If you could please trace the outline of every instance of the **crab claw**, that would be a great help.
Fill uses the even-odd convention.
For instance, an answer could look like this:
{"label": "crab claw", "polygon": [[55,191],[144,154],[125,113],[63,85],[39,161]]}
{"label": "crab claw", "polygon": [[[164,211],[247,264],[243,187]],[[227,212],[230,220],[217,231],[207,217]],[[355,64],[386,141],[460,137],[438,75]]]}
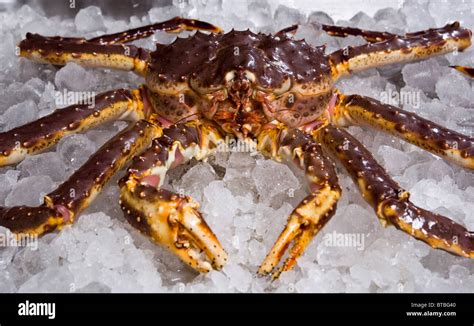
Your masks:
{"label": "crab claw", "polygon": [[227,255],[217,238],[207,224],[198,210],[199,204],[187,196],[180,196],[164,189],[158,189],[145,184],[141,184],[130,187],[130,182],[125,182],[121,196],[121,206],[129,222],[143,233],[148,235],[157,243],[166,247],[187,264],[199,272],[208,272],[213,269],[221,269],[227,261]]}
{"label": "crab claw", "polygon": [[[264,275],[272,274],[273,279],[277,279],[281,273],[292,269],[296,263],[297,258],[301,256],[306,248],[319,231],[329,220],[334,215],[335,211],[336,203],[340,195],[340,191],[338,187],[332,188],[328,186],[317,194],[310,195],[294,210],[288,219],[287,224],[262,264],[259,269],[257,274]],[[275,269],[291,243],[294,243],[290,251],[287,258],[280,268]]]}
{"label": "crab claw", "polygon": [[257,272],[261,275],[269,275],[279,263],[289,245],[294,241],[293,249],[291,249],[288,257],[281,267],[274,271],[272,277],[276,280],[282,272],[290,270],[295,264],[297,259],[303,252],[314,236],[314,225],[305,221],[299,216],[293,214],[289,219],[288,223],[271,250]]}

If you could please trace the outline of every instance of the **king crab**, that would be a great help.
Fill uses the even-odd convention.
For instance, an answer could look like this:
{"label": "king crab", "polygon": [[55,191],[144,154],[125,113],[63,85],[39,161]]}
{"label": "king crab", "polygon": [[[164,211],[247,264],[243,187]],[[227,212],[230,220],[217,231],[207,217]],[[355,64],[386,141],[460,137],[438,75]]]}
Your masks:
{"label": "king crab", "polygon": [[[132,162],[120,183],[120,204],[126,218],[136,228],[173,252],[197,271],[204,272],[222,268],[227,259],[227,254],[198,211],[199,205],[191,198],[160,188],[167,171],[193,158],[202,160],[213,154],[226,137],[254,141],[262,154],[279,161],[286,160],[305,170],[311,192],[292,212],[284,229],[258,270],[259,274],[277,276],[293,267],[312,239],[334,214],[341,192],[333,161],[341,163],[352,177],[365,199],[372,207],[383,225],[391,225],[432,246],[466,258],[474,258],[474,235],[447,217],[419,208],[409,201],[409,193],[392,180],[361,143],[342,128],[351,125],[362,125],[390,133],[468,169],[474,169],[474,139],[445,128],[411,113],[364,96],[342,94],[333,86],[340,77],[366,69],[394,63],[412,61],[467,48],[471,45],[471,32],[456,22],[439,28],[402,35],[329,25],[320,25],[330,36],[343,37],[351,35],[364,37],[367,44],[341,49],[327,55],[323,47],[312,47],[302,40],[295,40],[289,35],[297,30],[296,24],[273,35],[243,31],[223,32],[217,27],[205,22],[177,17],[168,21],[91,39],[42,36],[28,33],[19,45],[20,55],[38,62],[59,65],[74,62],[85,66],[111,68],[132,71],[144,77],[147,83],[136,89],[120,89],[103,93],[95,97],[95,106],[75,105],[57,111],[31,123],[0,133],[0,166],[14,164],[55,144],[65,135],[80,132],[111,120],[129,120],[131,125],[104,145],[65,182],[44,198],[44,203],[38,207],[0,207],[0,225],[19,235],[41,235],[72,223],[97,195],[113,174]],[[151,52],[126,43],[152,35],[157,30],[173,32],[197,30],[196,34],[186,39],[178,38],[170,45],[157,44],[155,51]],[[472,68],[455,66],[458,71],[472,77]],[[287,259],[280,265],[284,253],[292,243]]]}

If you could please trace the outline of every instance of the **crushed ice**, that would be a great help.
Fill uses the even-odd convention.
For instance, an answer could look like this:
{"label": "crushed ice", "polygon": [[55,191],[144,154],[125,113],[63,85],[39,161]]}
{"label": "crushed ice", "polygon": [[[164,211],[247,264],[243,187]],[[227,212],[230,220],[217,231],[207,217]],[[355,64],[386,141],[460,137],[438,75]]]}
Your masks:
{"label": "crushed ice", "polygon": [[[412,292],[474,292],[474,262],[432,249],[393,228],[382,229],[373,212],[363,200],[348,177],[339,173],[344,192],[337,213],[311,245],[294,270],[284,274],[275,283],[255,276],[255,272],[282,228],[291,209],[306,195],[304,178],[291,168],[256,155],[236,153],[220,153],[207,163],[194,162],[169,173],[167,186],[184,191],[200,201],[207,221],[230,254],[230,263],[221,271],[199,276],[165,250],[156,246],[126,223],[118,206],[118,190],[115,177],[74,226],[40,238],[37,249],[9,247],[0,249],[0,292],[169,292]],[[59,70],[49,65],[38,65],[15,57],[15,46],[27,31],[40,33],[90,37],[164,20],[179,14],[212,22],[228,30],[249,28],[269,32],[300,22],[310,22],[298,31],[297,37],[304,38],[312,45],[326,44],[329,51],[350,44],[361,44],[361,38],[335,39],[321,33],[317,23],[334,23],[324,12],[307,12],[313,1],[297,1],[306,11],[255,1],[237,7],[234,1],[223,0],[223,13],[216,14],[220,0],[204,1],[176,1],[177,5],[151,9],[145,17],[131,16],[129,22],[104,17],[98,7],[83,8],[73,19],[46,18],[43,12],[24,6],[14,12],[0,12],[0,34],[3,41],[0,50],[0,130],[7,130],[50,113],[55,106],[54,92],[62,90],[99,91],[137,85],[141,80],[131,74],[84,68],[71,63]],[[405,103],[404,108],[463,133],[474,135],[473,83],[446,67],[450,64],[474,65],[473,49],[463,53],[453,54],[417,63],[369,71],[341,81],[338,86],[342,91],[378,97],[384,92],[394,91],[420,93],[421,106]],[[447,163],[411,145],[379,133],[352,126],[351,132],[365,144],[398,182],[412,192],[412,200],[420,206],[448,216],[474,230],[474,174]],[[27,159],[17,166],[0,169],[0,205],[38,205],[43,195],[50,191],[82,164],[98,147],[125,125],[118,122],[80,134],[65,137],[54,150]],[[452,20],[461,20],[466,27],[474,28],[474,19],[468,0],[455,7],[447,1],[408,0],[399,10],[390,8],[380,10],[372,17],[360,12],[350,20],[337,23],[399,33],[443,25]],[[363,248],[325,245],[325,234],[358,234],[364,237]],[[153,49],[154,42],[170,43],[175,36],[157,31],[151,39],[136,41],[137,45]],[[0,227],[0,235],[7,236],[9,231]]]}

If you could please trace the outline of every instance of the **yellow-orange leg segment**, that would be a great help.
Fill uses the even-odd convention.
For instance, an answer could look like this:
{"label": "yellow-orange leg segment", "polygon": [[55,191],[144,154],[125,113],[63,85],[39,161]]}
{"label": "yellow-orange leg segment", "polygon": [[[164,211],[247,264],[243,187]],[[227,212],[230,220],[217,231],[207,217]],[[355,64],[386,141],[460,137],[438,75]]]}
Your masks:
{"label": "yellow-orange leg segment", "polygon": [[343,165],[359,188],[364,198],[374,209],[381,222],[384,226],[391,225],[430,245],[431,247],[441,249],[463,257],[474,258],[474,234],[445,216],[433,213],[418,207],[409,201],[409,193],[400,187],[375,160],[367,149],[345,130],[329,125],[315,135],[327,150]]}
{"label": "yellow-orange leg segment", "polygon": [[474,169],[474,138],[464,135],[443,127],[421,117],[413,113],[405,111],[399,108],[382,103],[374,99],[358,95],[340,95],[332,118],[334,123],[339,126],[358,125],[370,126],[382,131],[390,133],[402,139],[466,168]]}
{"label": "yellow-orange leg segment", "polygon": [[29,207],[25,206],[15,207],[0,207],[0,225],[9,228],[13,233],[22,234],[39,235],[51,230],[60,229],[64,225],[71,224],[77,215],[90,204],[113,174],[124,167],[128,160],[144,150],[151,142],[153,138],[161,135],[161,128],[144,120],[140,120],[115,136],[104,145],[80,168],[65,182],[44,198],[44,204],[39,207]]}
{"label": "yellow-orange leg segment", "polygon": [[[334,168],[334,164],[322,153],[320,145],[312,139],[311,135],[305,133],[297,129],[288,129],[283,126],[269,127],[262,131],[258,138],[258,149],[264,154],[278,160],[289,160],[304,170],[308,179],[311,193],[297,206],[289,217],[286,227],[281,234],[258,270],[258,274],[265,275],[273,272],[273,277],[277,278],[282,272],[289,270],[294,266],[298,257],[302,255],[305,249],[314,237],[335,213],[337,202],[341,194],[341,189],[338,184],[338,180]],[[292,242],[294,243],[285,262],[278,269],[277,266],[286,250]]]}
{"label": "yellow-orange leg segment", "polygon": [[184,124],[174,125],[165,130],[161,137],[154,140],[151,147],[141,155],[135,158],[126,175],[119,183],[121,189],[120,204],[126,218],[135,227],[157,243],[163,245],[190,266],[200,272],[209,272],[212,268],[221,269],[227,260],[227,255],[217,238],[207,224],[198,210],[199,206],[191,197],[171,192],[160,188],[168,170],[193,158],[200,160],[204,159],[216,151],[223,139],[219,131],[212,123],[197,120]]}
{"label": "yellow-orange leg segment", "polygon": [[360,46],[352,47],[350,46],[336,51],[330,54],[330,60],[332,67],[333,78],[336,79],[344,75],[367,69],[395,63],[399,63],[419,60],[455,51],[462,51],[471,45],[471,31],[460,26],[459,21],[440,28],[432,29],[413,33],[409,33],[404,36],[397,36],[381,41],[368,43]]}

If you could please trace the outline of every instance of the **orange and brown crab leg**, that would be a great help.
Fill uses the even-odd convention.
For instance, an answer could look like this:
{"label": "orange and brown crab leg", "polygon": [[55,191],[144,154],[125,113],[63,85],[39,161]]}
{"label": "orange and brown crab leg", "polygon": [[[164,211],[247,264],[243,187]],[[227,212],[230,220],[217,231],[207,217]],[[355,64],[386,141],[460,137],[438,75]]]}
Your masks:
{"label": "orange and brown crab leg", "polygon": [[441,249],[463,257],[474,258],[474,234],[447,217],[419,208],[409,201],[409,193],[400,187],[375,160],[367,149],[345,130],[329,125],[314,135],[336,159],[342,163],[358,187],[364,198],[374,209],[383,226],[391,225],[430,245],[431,247]]}
{"label": "orange and brown crab leg", "polygon": [[221,133],[211,122],[201,122],[197,120],[189,123],[174,125],[164,130],[162,136],[153,140],[151,147],[139,156],[135,158],[126,175],[119,183],[121,189],[120,204],[126,218],[137,229],[175,254],[188,265],[200,272],[209,272],[212,268],[221,269],[227,260],[227,255],[217,238],[207,224],[198,210],[200,205],[190,197],[160,188],[168,170],[193,158],[200,160],[204,159],[216,151],[223,140]]}
{"label": "orange and brown crab leg", "polygon": [[[298,257],[302,255],[305,249],[313,238],[335,213],[337,202],[341,194],[341,190],[333,164],[322,152],[320,145],[309,135],[297,129],[288,129],[283,126],[275,126],[263,130],[258,138],[258,149],[264,154],[278,160],[289,160],[305,171],[308,180],[311,193],[297,206],[289,217],[286,226],[257,272],[263,276],[273,272],[273,277],[277,278],[282,272],[289,270],[294,266]],[[283,255],[293,241],[293,246],[290,250],[288,257],[281,267],[277,267]]]}
{"label": "orange and brown crab leg", "polygon": [[463,66],[457,65],[452,65],[454,66],[450,66],[450,67],[455,69],[460,72],[471,78],[474,78],[474,67]]}
{"label": "orange and brown crab leg", "polygon": [[144,90],[142,88],[133,90],[120,89],[106,92],[98,95],[94,98],[93,105],[86,104],[74,105],[61,109],[56,110],[51,114],[27,124],[5,132],[0,133],[0,166],[3,166],[16,163],[24,159],[26,155],[37,153],[55,144],[65,135],[84,131],[95,126],[112,120],[125,119],[136,121],[145,118],[148,114],[144,107],[143,96]]}
{"label": "orange and brown crab leg", "polygon": [[65,182],[44,198],[44,203],[38,207],[20,206],[16,207],[0,207],[0,226],[8,228],[13,232],[17,234],[40,235],[46,232],[55,230],[72,223],[77,215],[89,205],[113,174],[124,167],[128,160],[144,150],[151,143],[152,139],[161,135],[161,128],[144,120],[140,120],[127,128],[111,139],[104,145],[80,168]]}
{"label": "orange and brown crab leg", "polygon": [[373,31],[350,27],[331,25],[322,25],[322,29],[331,36],[338,37],[359,36],[363,37],[366,41],[371,42],[377,42],[387,40],[399,35],[391,33],[385,32]]}
{"label": "orange and brown crab leg", "polygon": [[88,42],[103,44],[114,44],[131,42],[135,40],[152,36],[157,31],[163,31],[173,33],[178,33],[186,30],[188,31],[197,30],[217,33],[222,32],[220,28],[206,22],[192,19],[188,19],[180,17],[176,17],[166,21],[162,22],[140,27],[117,33],[99,36],[88,40]]}
{"label": "orange and brown crab leg", "polygon": [[90,42],[83,38],[59,37],[47,37],[37,34],[27,33],[25,39],[19,43],[20,57],[24,57],[40,63],[49,63],[55,65],[64,65],[69,62],[75,62],[81,65],[91,67],[107,68],[132,71],[140,75],[144,76],[146,71],[149,55],[149,51],[132,45],[115,44],[105,45],[94,42]]}
{"label": "orange and brown crab leg", "polygon": [[[387,40],[394,37],[399,36],[396,34],[391,34],[393,33],[375,31],[365,30],[358,28],[342,26],[322,24],[315,23],[323,29],[328,35],[336,37],[360,36],[369,42],[377,42]],[[279,31],[277,34],[295,34],[297,31],[299,25],[293,25]]]}
{"label": "orange and brown crab leg", "polygon": [[464,135],[438,125],[415,114],[390,105],[385,104],[371,98],[358,95],[339,95],[338,102],[334,110],[332,118],[335,124],[343,127],[351,125],[363,125],[373,127],[382,131],[390,133],[402,139],[466,168],[474,169],[474,138]]}
{"label": "orange and brown crab leg", "polygon": [[389,64],[420,60],[422,59],[455,51],[462,51],[471,45],[471,31],[460,26],[458,21],[440,28],[432,29],[413,33],[409,33],[404,36],[396,36],[383,41],[368,43],[360,46],[352,47],[350,46],[333,52],[330,56],[333,78],[336,79],[344,75],[363,70]]}

